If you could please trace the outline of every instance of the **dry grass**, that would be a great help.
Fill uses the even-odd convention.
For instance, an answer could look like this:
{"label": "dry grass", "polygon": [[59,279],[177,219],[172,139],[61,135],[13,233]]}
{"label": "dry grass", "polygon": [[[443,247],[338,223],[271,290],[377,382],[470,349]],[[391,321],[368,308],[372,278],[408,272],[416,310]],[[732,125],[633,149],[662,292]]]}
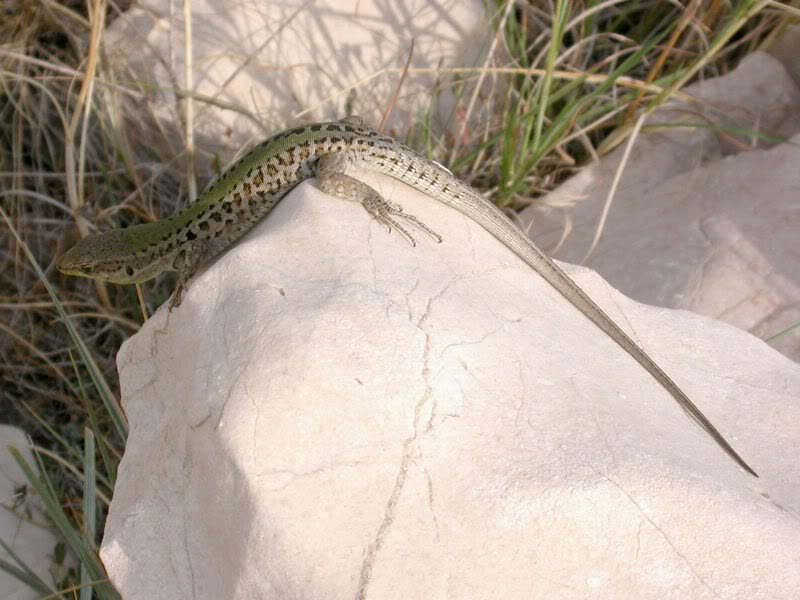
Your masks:
{"label": "dry grass", "polygon": [[[55,259],[78,238],[94,230],[159,219],[190,199],[184,190],[194,190],[192,135],[178,148],[164,123],[157,126],[146,102],[146,90],[127,73],[113,71],[103,44],[105,29],[125,7],[119,3],[44,0],[6,3],[0,21],[0,196],[9,224],[0,225],[0,376],[2,391],[0,419],[29,431],[35,443],[63,457],[63,463],[44,461],[67,518],[80,525],[87,509],[69,501],[89,494],[98,499],[97,522],[100,531],[125,438],[96,377],[107,380],[112,395],[118,391],[114,359],[121,342],[137,330],[142,319],[134,289],[63,278],[54,270]],[[672,2],[631,2],[530,4],[522,7],[503,4],[496,14],[495,54],[483,69],[441,69],[442,84],[460,89],[467,78],[491,83],[496,92],[477,101],[477,92],[462,97],[459,120],[442,134],[435,134],[424,117],[408,131],[410,143],[430,152],[500,204],[514,209],[527,205],[605,149],[623,142],[639,116],[674,96],[686,82],[727,72],[784,23],[788,16],[776,3],[688,2],[684,9]],[[89,488],[86,481],[84,440],[89,422],[103,462]],[[90,363],[77,352],[56,304],[61,301],[99,370],[94,374]],[[168,298],[172,282],[167,278],[146,287],[150,310]],[[12,233],[12,226],[59,293],[54,299]],[[202,110],[201,100],[187,103],[188,116]],[[77,573],[58,583],[64,589],[78,582]],[[148,130],[148,145],[141,144],[134,132]],[[154,154],[153,148],[170,148],[171,159]],[[477,104],[492,109],[473,118]],[[211,173],[198,173],[201,190]]]}

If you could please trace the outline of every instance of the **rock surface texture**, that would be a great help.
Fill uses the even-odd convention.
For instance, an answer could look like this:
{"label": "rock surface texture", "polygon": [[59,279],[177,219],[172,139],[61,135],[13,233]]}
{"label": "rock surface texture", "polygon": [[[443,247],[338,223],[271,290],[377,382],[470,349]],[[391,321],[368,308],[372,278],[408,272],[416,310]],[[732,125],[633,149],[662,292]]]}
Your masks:
{"label": "rock surface texture", "polygon": [[100,551],[109,573],[125,598],[515,599],[520,598],[794,599],[800,586],[800,460],[800,367],[750,335],[730,325],[691,313],[647,307],[623,297],[590,270],[570,269],[577,282],[671,374],[761,476],[759,480],[742,472],[637,364],[516,257],[468,219],[386,178],[366,179],[445,237],[438,245],[419,232],[416,248],[371,220],[359,205],[330,198],[306,181],[247,236],[193,281],[182,305],[171,313],[162,307],[123,347],[117,359],[130,433]]}

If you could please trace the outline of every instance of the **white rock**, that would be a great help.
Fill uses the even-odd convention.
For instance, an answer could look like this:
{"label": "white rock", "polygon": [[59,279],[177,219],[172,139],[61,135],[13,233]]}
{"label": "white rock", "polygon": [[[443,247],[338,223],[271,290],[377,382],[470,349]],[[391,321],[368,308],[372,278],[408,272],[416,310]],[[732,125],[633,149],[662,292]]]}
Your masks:
{"label": "white rock", "polygon": [[[52,556],[59,539],[52,529],[38,525],[46,521],[39,501],[31,491],[29,482],[7,449],[16,448],[30,465],[35,465],[25,432],[15,427],[0,424],[0,540],[11,546],[14,553],[43,581],[52,584],[54,564]],[[0,569],[0,597],[4,600],[31,600],[40,598],[40,594],[32,590],[22,582]],[[19,565],[0,547],[0,561],[8,562],[19,569]]]}
{"label": "white rock", "polygon": [[778,39],[772,39],[773,43],[769,49],[770,54],[780,60],[789,72],[797,85],[800,85],[800,65],[797,60],[798,47],[800,49],[800,25],[788,25],[781,30]]}
{"label": "white rock", "polygon": [[100,551],[111,578],[126,598],[426,598],[792,598],[800,587],[800,469],[796,442],[800,433],[800,367],[735,327],[695,315],[646,307],[621,296],[590,271],[570,268],[578,283],[670,373],[761,475],[758,480],[742,472],[683,412],[646,372],[519,260],[475,224],[430,199],[382,177],[370,181],[445,237],[440,246],[421,233],[415,249],[371,220],[360,206],[329,198],[307,181],[284,200],[264,222],[193,281],[181,306],[169,314],[163,307],[120,351],[118,362],[130,433]]}
{"label": "white rock", "polygon": [[[732,74],[688,87],[687,92],[698,100],[694,105],[672,102],[646,122],[688,125],[642,131],[626,166],[598,246],[586,263],[631,297],[650,304],[686,309],[729,322],[765,340],[800,322],[800,245],[798,241],[798,190],[800,186],[800,91],[783,66],[769,55],[758,53],[748,56]],[[572,229],[556,256],[563,260],[580,263],[590,246],[615,174],[622,159],[623,147],[588,167],[545,198],[542,203],[561,206],[578,202],[569,213]],[[542,248],[553,248],[562,235],[562,211],[547,210],[525,213],[523,221],[535,220],[530,230]],[[774,342],[774,348],[800,361],[800,328]],[[786,143],[774,145],[777,138],[795,136]],[[767,137],[746,136],[748,130]]]}
{"label": "white rock", "polygon": [[[377,126],[391,105],[387,133],[397,128],[403,133],[431,111],[434,128],[457,117],[453,115],[454,97],[449,85],[441,85],[449,76],[432,71],[442,67],[469,67],[481,64],[496,30],[488,23],[485,6],[481,0],[405,0],[399,3],[368,0],[265,1],[238,0],[233,10],[229,0],[192,0],[193,90],[195,94],[195,134],[201,141],[197,160],[205,164],[213,158],[209,149],[227,161],[236,151],[285,128],[287,124],[339,118],[356,113]],[[184,21],[181,1],[143,0],[116,19],[107,31],[106,43],[119,71],[146,85],[150,95],[147,104],[166,124],[182,122],[182,105],[173,93],[175,87],[184,84]],[[398,88],[413,40],[411,70]],[[165,162],[172,160],[181,149],[179,145],[165,150]]]}

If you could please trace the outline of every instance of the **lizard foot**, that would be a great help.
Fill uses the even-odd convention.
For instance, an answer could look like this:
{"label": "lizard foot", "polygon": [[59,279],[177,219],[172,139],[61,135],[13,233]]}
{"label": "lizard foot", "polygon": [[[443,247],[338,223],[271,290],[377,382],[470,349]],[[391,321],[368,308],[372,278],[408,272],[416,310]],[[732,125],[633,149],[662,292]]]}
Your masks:
{"label": "lizard foot", "polygon": [[380,223],[385,224],[389,232],[394,228],[413,246],[416,246],[416,241],[409,231],[398,222],[397,218],[404,219],[429,235],[435,239],[438,243],[442,243],[442,237],[415,216],[404,213],[402,207],[392,202],[388,201],[374,191],[361,201],[362,205],[368,213]]}
{"label": "lizard foot", "polygon": [[380,193],[365,183],[348,175],[344,172],[353,159],[350,155],[342,153],[323,155],[317,162],[316,172],[320,187],[324,192],[341,199],[360,202],[370,215],[380,223],[385,225],[391,233],[393,227],[414,247],[417,241],[406,228],[397,221],[402,219],[433,237],[439,244],[443,238],[414,216],[403,212],[401,206],[382,197]]}
{"label": "lizard foot", "polygon": [[179,249],[173,261],[171,266],[178,274],[176,286],[170,300],[169,307],[170,312],[181,304],[183,294],[188,286],[188,282],[196,272],[200,264],[201,264],[210,257],[209,246],[206,241],[197,241],[185,242]]}
{"label": "lizard foot", "polygon": [[183,292],[185,288],[185,286],[179,283],[174,290],[169,303],[168,309],[170,312],[181,304]]}

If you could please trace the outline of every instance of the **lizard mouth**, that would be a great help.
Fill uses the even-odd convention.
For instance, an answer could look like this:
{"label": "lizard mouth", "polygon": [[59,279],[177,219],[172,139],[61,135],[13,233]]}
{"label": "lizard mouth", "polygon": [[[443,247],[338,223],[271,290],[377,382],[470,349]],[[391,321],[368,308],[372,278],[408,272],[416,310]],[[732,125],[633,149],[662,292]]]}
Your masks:
{"label": "lizard mouth", "polygon": [[77,265],[72,264],[69,258],[69,251],[58,259],[56,266],[59,271],[66,274],[70,274],[78,271]]}
{"label": "lizard mouth", "polygon": [[70,250],[59,258],[56,264],[57,269],[64,274],[73,275],[93,276],[96,272],[96,266],[92,264],[80,264],[71,259],[71,250]]}
{"label": "lizard mouth", "polygon": [[68,253],[60,257],[57,261],[56,266],[59,271],[66,274],[70,273],[72,269],[70,268],[68,260],[66,260],[68,257]]}

